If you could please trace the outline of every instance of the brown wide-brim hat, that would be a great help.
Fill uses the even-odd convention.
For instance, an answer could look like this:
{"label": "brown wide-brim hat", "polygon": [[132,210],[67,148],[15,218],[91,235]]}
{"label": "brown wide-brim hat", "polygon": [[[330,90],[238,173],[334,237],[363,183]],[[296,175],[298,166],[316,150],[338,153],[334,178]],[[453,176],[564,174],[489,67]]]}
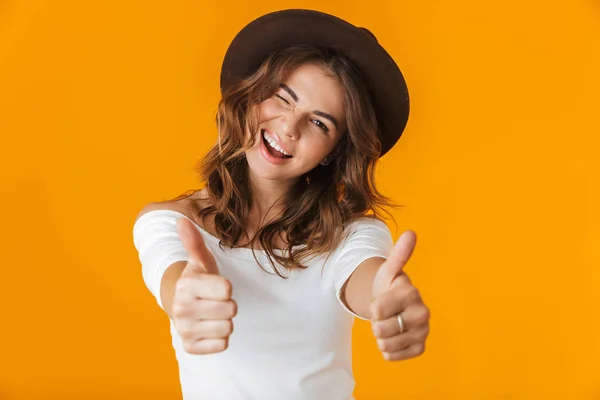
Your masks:
{"label": "brown wide-brim hat", "polygon": [[290,9],[270,13],[260,17],[249,23],[235,36],[225,55],[221,71],[220,85],[222,93],[231,85],[253,74],[270,54],[287,47],[297,45],[310,45],[330,48],[344,55],[360,69],[367,83],[378,123],[380,139],[382,146],[380,157],[387,153],[396,143],[405,129],[409,113],[409,97],[406,82],[400,70],[395,62],[370,31],[365,28],[355,26],[335,16],[313,10],[299,9]]}

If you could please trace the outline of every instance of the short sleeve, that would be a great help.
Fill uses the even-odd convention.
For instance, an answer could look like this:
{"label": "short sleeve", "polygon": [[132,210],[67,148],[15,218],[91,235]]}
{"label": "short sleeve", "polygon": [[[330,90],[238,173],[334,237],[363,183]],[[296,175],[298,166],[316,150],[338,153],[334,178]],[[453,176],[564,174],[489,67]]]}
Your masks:
{"label": "short sleeve", "polygon": [[147,287],[155,297],[159,306],[163,309],[160,294],[160,287],[163,274],[170,265],[178,261],[188,261],[188,255],[178,235],[176,224],[177,220],[185,216],[176,211],[166,210],[154,210],[146,213],[137,219],[133,228],[133,240],[141,261],[143,279]]}
{"label": "short sleeve", "polygon": [[369,258],[376,257],[387,258],[393,247],[393,242],[390,230],[385,223],[380,220],[369,217],[364,217],[351,223],[348,227],[348,235],[339,248],[333,260],[333,281],[337,297],[342,307],[359,319],[367,320],[358,315],[348,308],[342,300],[342,287],[359,265]]}

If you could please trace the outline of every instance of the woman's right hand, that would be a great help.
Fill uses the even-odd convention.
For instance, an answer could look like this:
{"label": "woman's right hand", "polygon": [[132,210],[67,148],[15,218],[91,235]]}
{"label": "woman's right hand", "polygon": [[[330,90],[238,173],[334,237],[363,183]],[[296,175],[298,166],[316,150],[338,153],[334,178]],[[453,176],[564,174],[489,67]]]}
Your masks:
{"label": "woman's right hand", "polygon": [[232,287],[228,280],[219,275],[219,271],[213,256],[207,248],[199,231],[190,221],[183,217],[177,220],[177,228],[179,236],[189,255],[189,260],[175,286],[172,309],[172,317],[176,328],[181,338],[185,351],[192,354],[207,354],[220,352],[228,348],[228,339],[233,330],[232,318],[237,314],[237,303],[231,299]]}

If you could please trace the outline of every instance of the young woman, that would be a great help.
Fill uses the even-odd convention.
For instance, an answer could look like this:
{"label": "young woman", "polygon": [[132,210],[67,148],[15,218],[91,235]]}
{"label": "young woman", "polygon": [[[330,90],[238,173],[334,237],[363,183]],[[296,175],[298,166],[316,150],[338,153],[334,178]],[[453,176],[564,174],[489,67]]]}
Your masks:
{"label": "young woman", "polygon": [[429,329],[429,311],[403,270],[417,241],[412,230],[404,233],[395,246],[381,215],[391,203],[375,189],[374,169],[378,159],[396,143],[406,124],[409,106],[406,85],[398,67],[370,32],[328,14],[307,10],[286,10],[265,15],[246,26],[231,43],[224,60],[221,78],[222,97],[217,114],[218,141],[198,165],[205,187],[167,202],[152,203],[142,209],[134,226],[134,242],[140,257],[144,281],[169,318],[184,399],[351,399],[354,386],[351,361],[351,330],[354,316],[371,321],[374,336],[386,360],[396,361],[421,355]]}

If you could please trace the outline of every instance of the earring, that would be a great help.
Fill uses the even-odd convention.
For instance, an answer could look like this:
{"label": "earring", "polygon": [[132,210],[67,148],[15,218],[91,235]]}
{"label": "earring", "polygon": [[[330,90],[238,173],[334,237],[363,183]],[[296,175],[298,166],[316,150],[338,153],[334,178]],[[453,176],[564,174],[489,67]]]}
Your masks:
{"label": "earring", "polygon": [[326,166],[330,164],[331,160],[332,157],[329,155],[327,156],[326,156],[324,160],[320,163],[322,166]]}

